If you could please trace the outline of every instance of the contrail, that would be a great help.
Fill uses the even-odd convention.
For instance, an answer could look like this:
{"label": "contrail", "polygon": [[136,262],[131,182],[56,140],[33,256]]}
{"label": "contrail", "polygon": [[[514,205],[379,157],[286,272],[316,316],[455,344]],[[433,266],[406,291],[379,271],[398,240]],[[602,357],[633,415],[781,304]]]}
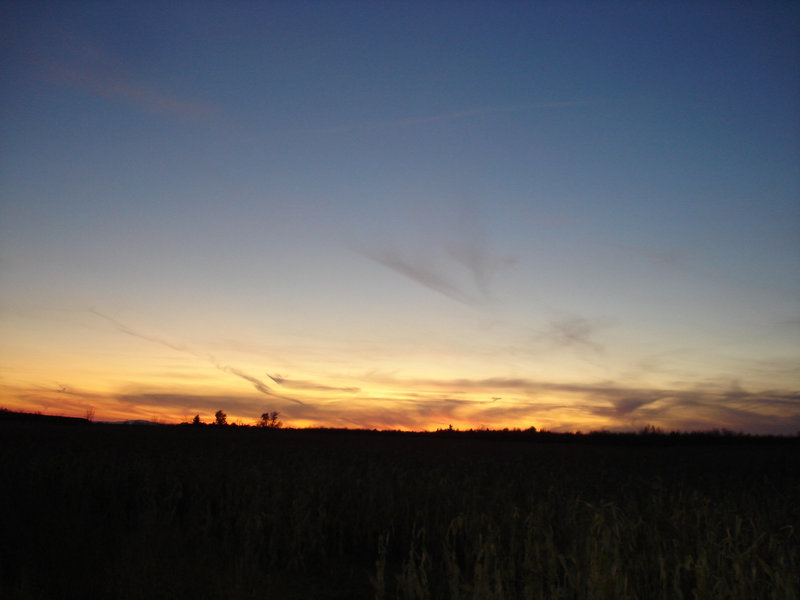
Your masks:
{"label": "contrail", "polygon": [[200,356],[185,345],[177,344],[158,337],[145,334],[138,332],[117,320],[90,307],[88,311],[114,324],[120,331],[129,335],[179,351],[191,354],[195,356]]}
{"label": "contrail", "polygon": [[398,127],[462,119],[475,116],[527,110],[577,106],[597,103],[597,100],[573,100],[571,101],[559,101],[476,108],[418,117],[410,117],[398,119],[389,119],[381,121],[369,121],[322,128],[311,130],[317,133],[340,133],[362,129],[378,129],[390,127]]}

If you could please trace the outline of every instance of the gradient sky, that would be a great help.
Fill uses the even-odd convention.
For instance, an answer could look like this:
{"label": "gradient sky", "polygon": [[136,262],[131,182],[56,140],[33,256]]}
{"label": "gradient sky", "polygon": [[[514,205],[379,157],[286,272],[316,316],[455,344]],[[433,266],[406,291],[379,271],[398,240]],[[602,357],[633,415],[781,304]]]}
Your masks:
{"label": "gradient sky", "polygon": [[415,429],[534,426],[553,430],[634,429],[649,423],[667,429],[727,428],[757,433],[800,432],[800,4],[788,3],[283,3],[3,2],[0,28],[0,406],[58,414],[175,422],[224,409],[231,420],[252,423],[265,409],[280,411],[285,424]]}

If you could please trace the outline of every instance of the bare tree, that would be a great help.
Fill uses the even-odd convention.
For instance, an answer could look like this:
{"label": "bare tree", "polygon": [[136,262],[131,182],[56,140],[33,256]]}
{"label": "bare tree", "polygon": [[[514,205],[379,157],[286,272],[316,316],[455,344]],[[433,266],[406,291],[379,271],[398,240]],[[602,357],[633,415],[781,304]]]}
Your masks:
{"label": "bare tree", "polygon": [[269,412],[269,411],[262,414],[257,424],[258,427],[266,428],[275,429],[282,427],[283,423],[279,419],[279,413],[276,411]]}

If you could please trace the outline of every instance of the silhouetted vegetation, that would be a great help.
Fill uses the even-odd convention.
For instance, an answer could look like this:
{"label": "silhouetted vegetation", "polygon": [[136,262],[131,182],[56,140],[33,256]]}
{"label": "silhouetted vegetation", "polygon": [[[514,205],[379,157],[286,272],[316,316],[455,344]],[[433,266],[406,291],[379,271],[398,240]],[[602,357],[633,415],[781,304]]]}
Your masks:
{"label": "silhouetted vegetation", "polygon": [[257,424],[258,427],[266,428],[271,429],[277,429],[282,427],[283,423],[279,419],[279,414],[276,410],[271,412],[266,412],[262,414]]}
{"label": "silhouetted vegetation", "polygon": [[648,430],[635,434],[559,434],[537,431],[443,431],[425,434],[324,429],[264,431],[256,427],[142,427],[40,417],[18,419],[6,414],[0,421],[0,536],[0,597],[5,598],[433,598],[797,598],[800,593],[800,438],[746,436],[723,431],[681,435]]}

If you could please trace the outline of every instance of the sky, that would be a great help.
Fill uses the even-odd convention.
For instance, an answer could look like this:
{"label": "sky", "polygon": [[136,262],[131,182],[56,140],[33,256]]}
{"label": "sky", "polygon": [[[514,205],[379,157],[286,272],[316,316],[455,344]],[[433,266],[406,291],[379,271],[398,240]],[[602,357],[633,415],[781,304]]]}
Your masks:
{"label": "sky", "polygon": [[535,427],[554,431],[635,430],[649,424],[668,430],[728,429],[753,433],[794,434],[800,430],[800,5],[794,2],[269,3],[3,2],[0,14],[0,407],[105,420],[150,419],[173,424],[224,409],[230,422],[253,423],[263,412],[277,410],[286,425],[408,430]]}

